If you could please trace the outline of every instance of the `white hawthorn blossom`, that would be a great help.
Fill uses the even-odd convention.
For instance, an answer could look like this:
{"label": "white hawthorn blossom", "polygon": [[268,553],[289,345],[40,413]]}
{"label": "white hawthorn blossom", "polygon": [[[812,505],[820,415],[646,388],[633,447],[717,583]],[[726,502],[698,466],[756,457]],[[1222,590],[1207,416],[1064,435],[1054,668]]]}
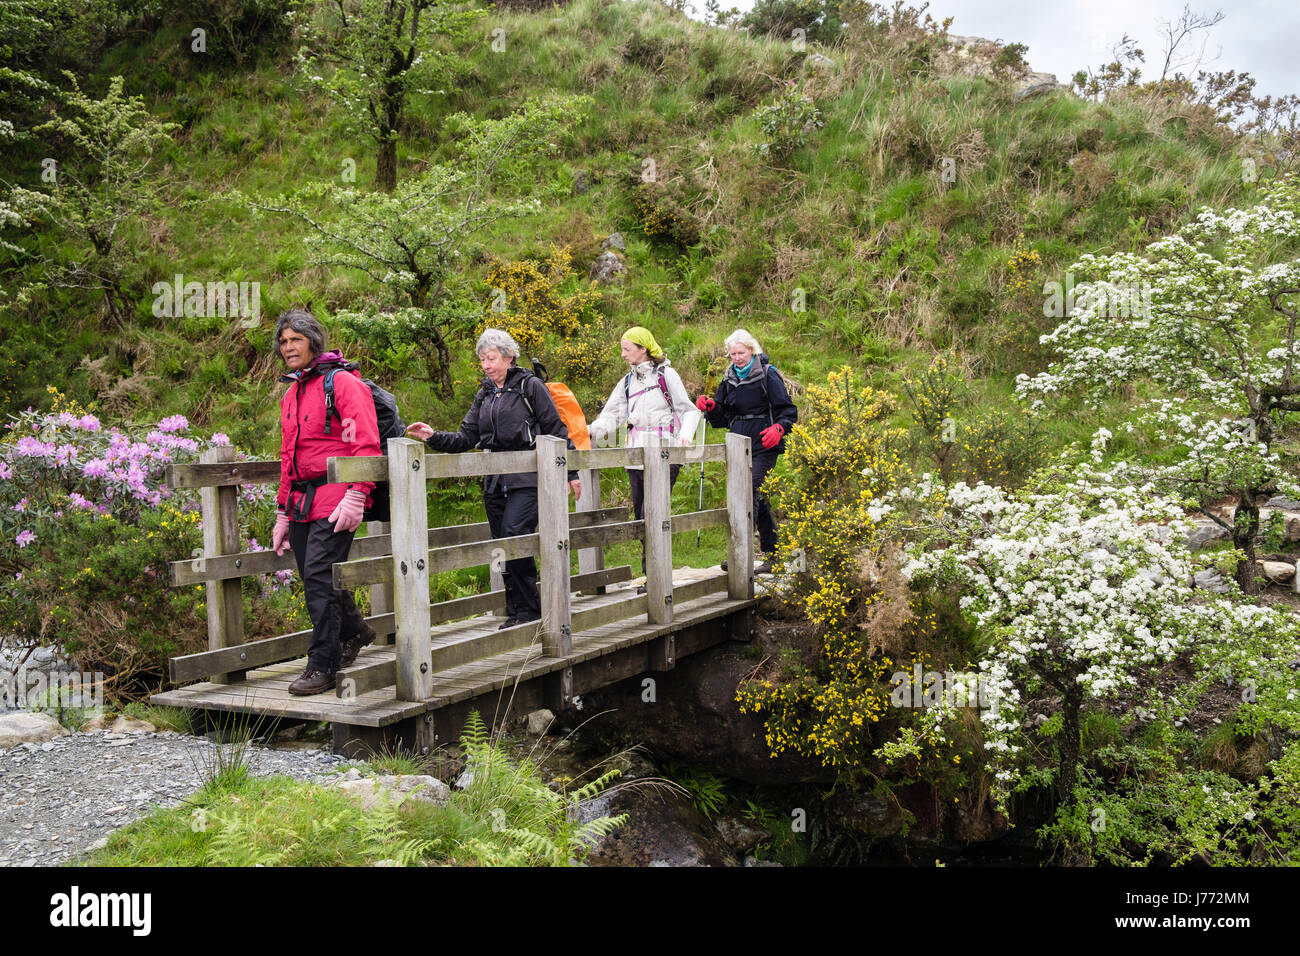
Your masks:
{"label": "white hawthorn blossom", "polygon": [[1185,650],[1194,650],[1240,674],[1252,672],[1230,649],[1257,645],[1255,638],[1265,633],[1285,647],[1300,648],[1295,616],[1271,609],[1242,605],[1236,592],[1210,600],[1189,585],[1195,568],[1184,540],[1190,526],[1179,504],[1130,483],[1126,469],[1106,473],[1085,462],[1063,486],[1048,492],[1030,490],[1014,494],[986,484],[941,486],[926,474],[914,488],[903,488],[891,495],[895,508],[928,515],[929,540],[943,545],[926,549],[925,541],[913,544],[901,570],[912,581],[959,586],[961,607],[979,627],[990,648],[978,667],[983,680],[982,721],[991,767],[1003,796],[1018,777],[1017,758],[1023,738],[1024,700],[1034,696],[1062,697],[1074,685],[1085,701],[1141,695],[1155,672]]}

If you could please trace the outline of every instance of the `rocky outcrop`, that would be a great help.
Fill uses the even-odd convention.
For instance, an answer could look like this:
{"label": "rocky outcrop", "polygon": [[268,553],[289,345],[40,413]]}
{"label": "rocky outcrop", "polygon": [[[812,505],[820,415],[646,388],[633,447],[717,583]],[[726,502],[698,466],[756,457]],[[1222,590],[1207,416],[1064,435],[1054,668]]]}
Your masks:
{"label": "rocky outcrop", "polygon": [[586,822],[601,816],[629,813],[629,821],[605,836],[589,854],[586,861],[591,866],[738,866],[739,860],[736,853],[684,796],[661,787],[647,786],[620,787],[583,804],[579,811],[580,822]]}
{"label": "rocky outcrop", "polygon": [[15,712],[0,716],[0,750],[5,750],[27,743],[38,744],[47,742],[56,737],[68,735],[69,731],[52,716],[42,713]]}
{"label": "rocky outcrop", "polygon": [[593,280],[606,284],[614,282],[619,275],[627,272],[626,267],[619,258],[616,253],[611,250],[606,250],[593,261],[589,269],[589,277]]}

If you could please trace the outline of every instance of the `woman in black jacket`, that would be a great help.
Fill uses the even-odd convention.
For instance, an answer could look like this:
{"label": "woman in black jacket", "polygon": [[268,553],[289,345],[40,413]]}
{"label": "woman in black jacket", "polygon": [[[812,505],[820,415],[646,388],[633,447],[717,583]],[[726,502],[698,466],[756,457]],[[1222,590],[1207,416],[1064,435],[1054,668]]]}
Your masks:
{"label": "woman in black jacket", "polygon": [[736,329],[725,341],[730,364],[713,397],[700,396],[695,403],[713,427],[724,427],[736,433],[749,436],[753,441],[752,464],[753,509],[764,559],[755,573],[770,573],[770,562],[777,544],[776,526],[768,500],[758,489],[784,447],[784,436],[797,420],[797,412],[779,373],[773,368],[754,337],[744,329]]}
{"label": "woman in black jacket", "polygon": [[[478,448],[494,451],[528,450],[534,447],[536,435],[545,434],[568,440],[568,447],[575,447],[545,385],[531,372],[516,365],[520,347],[508,333],[489,328],[478,338],[477,352],[485,378],[457,432],[436,431],[421,421],[407,427],[408,436],[424,440],[432,451],[456,453]],[[537,532],[538,521],[536,472],[508,474],[484,477],[484,503],[493,539]],[[535,560],[530,556],[507,561],[503,572],[507,617],[501,628],[541,619],[541,608]],[[576,497],[582,494],[576,471],[569,471],[570,487]]]}

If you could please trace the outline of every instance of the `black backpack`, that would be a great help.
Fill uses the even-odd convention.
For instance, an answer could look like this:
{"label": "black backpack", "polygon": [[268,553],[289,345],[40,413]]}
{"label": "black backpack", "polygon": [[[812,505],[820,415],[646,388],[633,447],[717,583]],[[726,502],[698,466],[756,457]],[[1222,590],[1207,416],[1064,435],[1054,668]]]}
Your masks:
{"label": "black backpack", "polygon": [[[368,378],[362,378],[362,382],[370,389],[376,412],[381,449],[386,455],[388,438],[404,437],[406,427],[401,417],[394,395]],[[389,522],[391,518],[389,484],[385,481],[376,482],[371,495],[372,505],[365,512],[363,520]],[[324,433],[329,434],[331,417],[342,419],[335,406],[334,389],[334,376],[339,370],[350,371],[359,368],[354,362],[333,367],[325,374],[324,391],[326,410]]]}

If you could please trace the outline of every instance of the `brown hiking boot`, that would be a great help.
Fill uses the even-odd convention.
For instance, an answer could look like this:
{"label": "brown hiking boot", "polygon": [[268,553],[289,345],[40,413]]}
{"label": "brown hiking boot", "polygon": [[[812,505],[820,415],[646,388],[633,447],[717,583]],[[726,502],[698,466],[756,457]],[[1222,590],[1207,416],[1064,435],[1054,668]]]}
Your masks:
{"label": "brown hiking boot", "polygon": [[341,651],[340,668],[348,667],[355,661],[360,649],[373,643],[376,638],[376,633],[370,625],[364,623],[361,630],[351,638],[340,642]]}
{"label": "brown hiking boot", "polygon": [[336,684],[334,674],[326,674],[321,671],[309,667],[302,675],[289,685],[288,689],[291,694],[299,696],[307,696],[317,694],[334,688]]}

